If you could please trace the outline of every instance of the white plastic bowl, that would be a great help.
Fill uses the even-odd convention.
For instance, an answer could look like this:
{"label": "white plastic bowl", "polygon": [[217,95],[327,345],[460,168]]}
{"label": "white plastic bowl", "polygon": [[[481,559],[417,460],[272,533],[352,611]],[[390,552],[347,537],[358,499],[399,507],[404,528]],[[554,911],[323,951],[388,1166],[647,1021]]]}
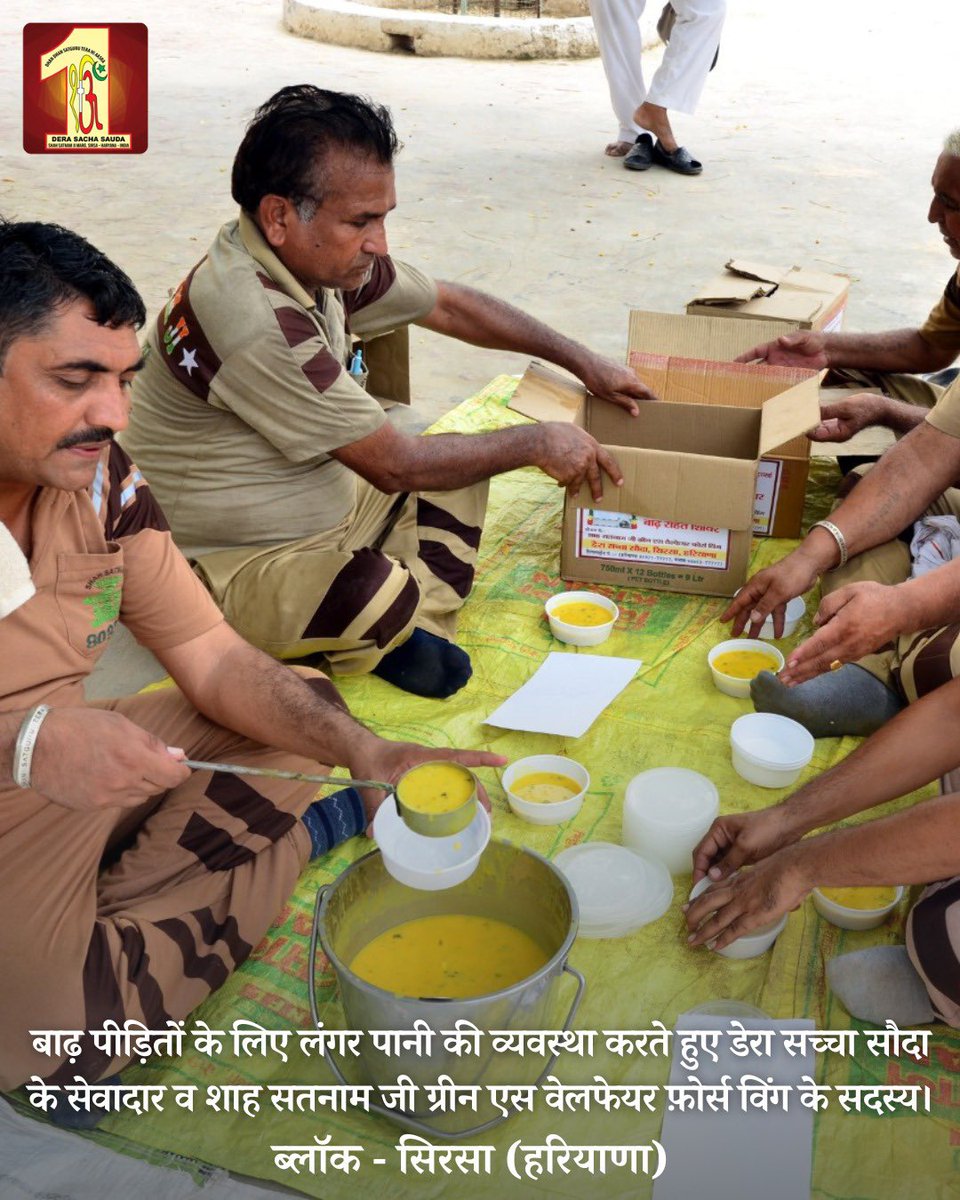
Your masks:
{"label": "white plastic bowl", "polygon": [[715,685],[722,693],[739,698],[749,698],[751,680],[737,678],[720,672],[715,665],[716,658],[723,653],[739,650],[750,650],[759,652],[772,661],[771,668],[776,674],[783,668],[785,660],[780,651],[766,642],[758,640],[737,638],[724,641],[714,646],[708,653],[707,659]]}
{"label": "white plastic bowl", "polygon": [[813,904],[818,913],[831,923],[841,928],[860,931],[874,928],[880,925],[901,901],[905,890],[903,886],[897,886],[894,900],[887,905],[876,909],[854,909],[840,904],[826,896],[818,889],[814,889],[812,893]]}
{"label": "white plastic bowl", "polygon": [[[730,943],[722,949],[713,950],[720,956],[732,959],[746,959],[756,957],[770,949],[786,925],[787,914],[784,914],[778,921],[754,930]],[[689,900],[694,900],[710,887],[712,882],[709,878],[705,877],[694,886],[689,895]]]}
{"label": "white plastic bowl", "polygon": [[815,744],[813,736],[799,723],[781,715],[755,712],[743,715],[733,722],[730,732],[732,760],[734,768],[742,778],[761,787],[772,788],[785,788],[795,782],[802,770],[811,760]]}
{"label": "white plastic bowl", "polygon": [[[587,591],[571,591],[560,593],[549,598],[545,603],[545,610],[551,632],[557,639],[567,644],[584,647],[598,645],[607,640],[619,615],[619,608],[615,603],[602,595]],[[609,621],[601,625],[593,626],[583,626],[570,624],[557,618],[553,613],[560,605],[574,602],[589,602],[605,609],[610,615]]]}
{"label": "white plastic bowl", "polygon": [[[799,623],[806,611],[806,606],[803,597],[795,597],[786,604],[784,627],[781,637],[786,638],[791,637],[795,632]],[[760,638],[766,640],[775,640],[773,616],[769,615],[765,620],[759,633]]]}
{"label": "white plastic bowl", "polygon": [[[781,638],[788,638],[794,634],[798,625],[806,610],[806,605],[803,597],[795,597],[786,604],[784,628]],[[775,640],[773,617],[771,613],[765,620],[759,632],[758,637],[765,640]],[[740,588],[735,594],[739,594]]]}
{"label": "white plastic bowl", "polygon": [[378,808],[373,821],[373,835],[381,851],[385,869],[397,881],[411,888],[429,891],[446,889],[463,882],[472,875],[490,839],[491,825],[489,814],[480,804],[476,805],[476,814],[471,824],[456,834],[445,837],[431,837],[418,834],[407,826],[400,816],[392,794]]}
{"label": "white plastic bowl", "polygon": [[719,810],[719,794],[712,780],[697,772],[683,768],[665,767],[652,769],[635,776],[627,785],[623,810],[622,839],[625,845],[641,854],[660,859],[674,875],[692,872],[692,851],[710,827]]}
{"label": "white plastic bowl", "polygon": [[[501,780],[511,810],[519,817],[537,825],[557,825],[572,819],[579,812],[590,784],[590,775],[582,765],[565,757],[554,755],[534,755],[516,761],[505,768]],[[580,785],[580,790],[574,795],[562,801],[541,803],[523,799],[512,791],[512,784],[526,775],[540,772],[557,773]]]}

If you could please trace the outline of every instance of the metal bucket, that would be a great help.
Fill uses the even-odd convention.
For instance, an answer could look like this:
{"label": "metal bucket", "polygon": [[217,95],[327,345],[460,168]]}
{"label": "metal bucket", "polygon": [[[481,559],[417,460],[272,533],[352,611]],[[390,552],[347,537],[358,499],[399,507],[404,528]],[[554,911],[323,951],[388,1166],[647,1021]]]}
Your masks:
{"label": "metal bucket", "polygon": [[[579,925],[576,900],[560,871],[534,852],[491,840],[471,878],[453,888],[431,892],[414,890],[396,882],[387,874],[379,850],[354,863],[332,884],[318,891],[311,938],[308,977],[311,1012],[316,1027],[321,1027],[316,999],[316,952],[318,939],[336,974],[347,1027],[353,1030],[411,1030],[418,1020],[439,1034],[455,1030],[457,1021],[468,1021],[482,1031],[565,1030],[571,1027],[585,987],[583,976],[566,962]],[[456,1000],[402,997],[361,980],[347,965],[371,939],[405,921],[443,914],[476,915],[504,921],[526,932],[551,956],[539,970],[513,986],[482,996]],[[487,1085],[539,1084],[557,1061],[555,1053],[546,1062],[532,1055],[493,1053],[486,1037],[479,1055],[459,1055],[443,1047],[443,1037],[433,1037],[431,1053],[385,1054],[363,1037],[361,1058],[339,1064],[328,1051],[325,1059],[340,1083],[394,1085],[400,1076],[408,1076],[420,1089],[436,1085],[441,1076],[449,1076],[456,1085],[480,1085],[476,1107],[454,1112],[429,1112],[421,1090],[412,1108],[397,1109],[371,1102],[370,1110],[417,1132],[440,1138],[466,1138],[498,1125],[506,1117],[490,1102]],[[578,986],[564,1018],[557,1020],[559,979],[565,972],[575,978]]]}

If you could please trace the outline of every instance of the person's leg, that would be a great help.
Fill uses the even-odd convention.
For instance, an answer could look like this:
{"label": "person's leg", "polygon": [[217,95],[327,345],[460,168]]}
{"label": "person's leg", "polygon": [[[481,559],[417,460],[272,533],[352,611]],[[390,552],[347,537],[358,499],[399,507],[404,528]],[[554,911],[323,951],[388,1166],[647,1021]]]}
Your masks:
{"label": "person's leg", "polygon": [[[316,785],[197,771],[186,783],[136,809],[75,813],[29,792],[4,793],[0,837],[0,904],[4,925],[5,969],[0,978],[1,1041],[0,1087],[14,1088],[35,1074],[56,1085],[72,1084],[76,1075],[93,1082],[119,1070],[125,1062],[96,1048],[87,1037],[76,1060],[37,1051],[27,1030],[88,1030],[133,1018],[154,1030],[185,1017],[243,962],[275,919],[311,852],[310,837],[300,817],[315,797]],[[175,688],[104,703],[195,758],[317,772],[317,763],[259,746],[200,717]]]}
{"label": "person's leg", "polygon": [[472,672],[468,654],[454,643],[458,613],[472,589],[489,488],[485,481],[462,490],[412,495],[384,540],[383,551],[408,564],[419,586],[421,599],[414,632],[409,639],[388,653],[374,669],[375,674],[407,690],[440,697],[450,695],[466,684]]}
{"label": "person's leg", "polygon": [[673,0],[676,18],[670,40],[644,101],[633,114],[634,122],[653,133],[657,138],[663,151],[668,155],[676,153],[680,148],[673,132],[669,117],[669,110],[692,114],[695,110],[719,44],[726,8],[725,0]]}
{"label": "person's leg", "polygon": [[645,7],[646,0],[590,0],[590,9],[595,28],[600,55],[607,81],[613,110],[619,123],[617,139],[606,146],[605,153],[617,157],[626,155],[642,130],[634,124],[633,113],[646,95],[641,63],[642,43],[639,21]]}

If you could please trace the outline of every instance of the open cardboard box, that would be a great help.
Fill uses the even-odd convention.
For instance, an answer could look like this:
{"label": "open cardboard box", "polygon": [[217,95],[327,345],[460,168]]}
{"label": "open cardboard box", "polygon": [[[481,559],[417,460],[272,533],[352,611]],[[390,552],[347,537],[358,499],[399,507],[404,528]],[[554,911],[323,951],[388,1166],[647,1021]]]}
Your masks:
{"label": "open cardboard box", "polygon": [[[656,391],[657,369],[665,356],[693,359],[715,365],[714,373],[725,369],[721,366],[760,343],[797,330],[797,323],[749,320],[729,321],[712,316],[692,316],[635,311],[630,314],[627,360],[640,378]],[[800,536],[811,452],[810,441],[802,434],[764,455],[759,465],[753,531],[756,535],[789,538]],[[799,368],[780,368],[754,363],[745,368],[736,365],[734,371],[761,372],[771,387],[748,388],[738,385],[697,394],[695,403],[720,403],[760,407],[769,396],[816,374]]]}
{"label": "open cardboard box", "polygon": [[603,496],[596,502],[585,485],[576,497],[565,497],[560,570],[563,579],[703,594],[730,596],[745,582],[751,546],[758,459],[817,423],[819,410],[816,374],[785,388],[783,377],[757,367],[729,363],[724,371],[715,364],[667,356],[648,368],[648,379],[661,401],[641,405],[638,418],[587,393],[581,384],[535,362],[527,369],[510,407],[537,419],[573,420],[604,444],[619,462],[625,480],[619,488],[605,476]]}
{"label": "open cardboard box", "polygon": [[745,319],[794,321],[801,329],[813,329],[829,332],[841,328],[849,290],[849,279],[841,275],[808,270],[798,267],[784,268],[742,259],[730,259],[725,265],[725,271],[705,284],[688,303],[686,309],[687,315],[710,315]]}

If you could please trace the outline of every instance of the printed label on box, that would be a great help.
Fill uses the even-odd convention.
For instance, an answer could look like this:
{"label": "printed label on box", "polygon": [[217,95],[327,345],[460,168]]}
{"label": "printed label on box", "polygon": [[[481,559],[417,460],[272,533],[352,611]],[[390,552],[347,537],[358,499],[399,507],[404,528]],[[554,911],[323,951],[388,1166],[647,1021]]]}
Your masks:
{"label": "printed label on box", "polygon": [[592,509],[580,509],[577,527],[577,555],[581,557],[648,563],[725,571],[729,565],[730,531],[726,529],[644,518],[636,515]]}
{"label": "printed label on box", "polygon": [[760,535],[768,535],[772,527],[779,494],[782,465],[781,460],[762,459],[758,464],[753,510],[753,533]]}

